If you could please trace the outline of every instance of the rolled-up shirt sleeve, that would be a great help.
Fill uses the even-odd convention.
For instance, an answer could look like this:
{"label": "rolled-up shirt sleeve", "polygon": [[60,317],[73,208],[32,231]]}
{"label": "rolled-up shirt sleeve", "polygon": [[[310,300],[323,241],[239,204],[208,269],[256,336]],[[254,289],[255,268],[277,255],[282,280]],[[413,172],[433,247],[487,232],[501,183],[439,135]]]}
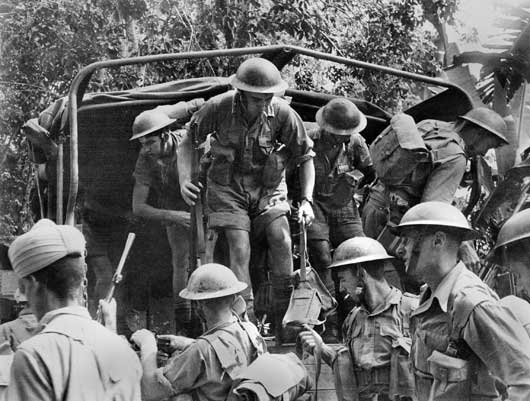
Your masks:
{"label": "rolled-up shirt sleeve", "polygon": [[206,363],[200,348],[197,344],[193,344],[181,353],[171,359],[165,367],[158,369],[157,374],[158,383],[167,388],[172,390],[174,394],[187,393],[200,386],[200,378],[204,376]]}
{"label": "rolled-up shirt sleeve", "polygon": [[218,108],[216,103],[212,101],[207,101],[209,102],[204,103],[200,109],[194,113],[189,124],[187,125],[188,130],[193,126],[197,126],[197,138],[200,143],[204,142],[207,136],[212,133],[218,131],[217,122],[217,118]]}
{"label": "rolled-up shirt sleeve", "polygon": [[279,128],[280,132],[279,138],[281,142],[285,144],[289,149],[293,158],[292,162],[296,165],[301,165],[306,161],[314,157],[313,142],[305,129],[304,124],[301,118],[290,106],[285,103],[281,103],[279,112],[280,118]]}
{"label": "rolled-up shirt sleeve", "polygon": [[500,379],[507,387],[509,401],[530,400],[530,338],[525,329],[510,309],[497,303],[486,302],[475,307],[463,331],[464,340],[488,368],[492,374]]}

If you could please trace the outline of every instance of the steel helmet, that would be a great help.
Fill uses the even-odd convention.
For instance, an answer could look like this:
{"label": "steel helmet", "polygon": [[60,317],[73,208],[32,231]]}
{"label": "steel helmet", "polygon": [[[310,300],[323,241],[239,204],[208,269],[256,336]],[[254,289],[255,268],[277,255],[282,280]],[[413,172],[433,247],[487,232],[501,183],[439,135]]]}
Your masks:
{"label": "steel helmet", "polygon": [[426,227],[450,228],[460,234],[463,241],[473,239],[480,237],[479,233],[471,228],[465,216],[455,207],[445,202],[433,201],[427,201],[419,204],[409,209],[403,216],[399,225],[392,230],[399,235],[407,231],[418,229]]}
{"label": "steel helmet", "polygon": [[243,62],[238,68],[236,74],[231,77],[231,83],[234,88],[244,91],[258,93],[269,93],[273,94],[282,92],[287,89],[288,85],[281,77],[280,72],[274,64],[263,58],[250,58]]}
{"label": "steel helmet", "polygon": [[383,245],[376,240],[368,237],[354,237],[341,243],[334,252],[333,261],[329,268],[334,268],[342,266],[366,262],[382,260],[390,260],[395,258],[389,255],[388,255]]}
{"label": "steel helmet", "polygon": [[152,133],[157,131],[170,125],[177,120],[169,118],[165,113],[155,110],[148,110],[141,113],[135,118],[132,129],[133,134],[129,140],[134,140]]}
{"label": "steel helmet", "polygon": [[362,132],[367,124],[367,120],[365,116],[357,107],[353,102],[345,98],[335,98],[330,101],[323,107],[318,110],[316,114],[316,121],[321,129],[336,135],[341,135],[348,136],[354,133]]}
{"label": "steel helmet", "polygon": [[530,209],[526,209],[515,214],[506,221],[500,229],[494,249],[496,250],[511,243],[530,237]]}
{"label": "steel helmet", "polygon": [[504,142],[506,144],[510,144],[506,138],[507,126],[503,118],[496,112],[485,107],[480,107],[473,109],[464,115],[459,117],[459,119],[470,122],[491,133]]}
{"label": "steel helmet", "polygon": [[191,300],[203,300],[217,298],[239,293],[247,287],[247,284],[238,280],[233,272],[225,266],[215,263],[208,263],[197,268],[191,275],[188,281],[186,288],[179,292],[180,297]]}

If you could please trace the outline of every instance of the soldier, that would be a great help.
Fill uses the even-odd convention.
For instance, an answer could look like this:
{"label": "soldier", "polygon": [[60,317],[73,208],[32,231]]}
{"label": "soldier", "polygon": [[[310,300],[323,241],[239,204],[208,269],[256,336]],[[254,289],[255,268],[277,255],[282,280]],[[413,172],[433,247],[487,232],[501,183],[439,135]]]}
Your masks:
{"label": "soldier", "polygon": [[[191,329],[191,307],[189,302],[179,298],[178,293],[185,287],[188,265],[188,232],[190,217],[189,208],[182,198],[179,184],[177,166],[177,150],[182,139],[183,130],[176,131],[169,128],[176,120],[169,117],[161,108],[142,112],[136,118],[133,125],[133,134],[130,140],[138,139],[142,146],[138,158],[134,172],[135,183],[133,191],[132,206],[133,213],[137,216],[162,223],[166,226],[167,236],[171,251],[173,270],[173,300],[175,315],[175,331],[187,335]],[[158,205],[150,203],[148,199],[154,195],[158,196]]]}
{"label": "soldier", "polygon": [[8,342],[13,352],[15,352],[19,345],[34,334],[38,326],[38,322],[27,302],[27,298],[24,294],[24,285],[21,279],[18,286],[20,287],[16,290],[15,297],[16,304],[22,307],[16,319],[12,321],[4,323],[0,325],[0,344]]}
{"label": "soldier", "polygon": [[504,223],[499,232],[494,249],[496,260],[499,264],[507,268],[514,278],[513,283],[514,286],[513,291],[515,295],[530,302],[530,265],[529,261],[530,247],[530,209],[526,209],[515,214]]}
{"label": "soldier", "polygon": [[285,180],[285,167],[290,161],[299,166],[302,199],[298,218],[305,218],[307,225],[313,220],[312,201],[314,177],[312,142],[306,133],[301,119],[286,101],[273,95],[283,92],[287,87],[278,70],[271,62],[261,58],[251,58],[241,64],[231,82],[235,90],[211,98],[192,118],[188,132],[180,146],[178,163],[182,195],[188,205],[193,205],[201,188],[191,182],[190,160],[191,150],[190,134],[193,129],[201,143],[210,135],[212,161],[207,174],[206,202],[209,228],[224,231],[228,244],[231,268],[239,279],[249,285],[243,295],[247,303],[249,316],[253,315],[253,298],[249,273],[250,247],[249,235],[251,230],[254,239],[264,235],[269,248],[271,274],[277,333],[280,337],[281,320],[289,303],[293,268],[289,224],[286,216],[290,210],[287,200],[287,188]]}
{"label": "soldier", "polygon": [[[375,240],[365,237],[357,237],[344,241],[336,250],[330,267],[335,273],[341,289],[350,295],[358,305],[350,312],[343,325],[345,344],[348,348],[355,377],[356,385],[350,391],[358,392],[359,400],[400,400],[408,400],[415,399],[413,376],[409,368],[408,357],[410,351],[409,318],[411,311],[417,307],[418,301],[417,295],[405,294],[389,285],[385,278],[385,265],[395,258],[388,255],[383,246]],[[334,351],[328,346],[324,345],[322,354],[324,361],[335,369],[345,369],[337,358],[340,354]],[[306,332],[300,333],[302,344],[311,350],[315,347],[315,333]],[[340,376],[348,376],[343,371]],[[345,399],[352,399],[351,395]]]}
{"label": "soldier", "polygon": [[344,98],[338,98],[332,100],[316,113],[317,128],[307,132],[314,143],[315,186],[313,208],[315,215],[315,219],[307,232],[309,248],[312,264],[320,273],[324,273],[331,262],[331,249],[336,247],[347,239],[364,235],[358,209],[353,197],[356,188],[373,181],[375,174],[367,145],[360,133],[366,126],[367,122],[363,113],[359,111],[355,104]]}
{"label": "soldier", "polygon": [[85,400],[140,400],[141,367],[137,357],[127,343],[118,336],[91,319],[87,309],[79,305],[86,275],[85,250],[85,241],[82,234],[72,226],[57,225],[46,218],[36,223],[29,232],[18,237],[11,245],[8,252],[14,271],[22,280],[30,307],[39,320],[39,330],[34,336],[20,344],[14,356],[6,399],[11,401],[44,400],[70,401]]}
{"label": "soldier", "polygon": [[461,242],[475,238],[478,234],[470,228],[466,219],[460,211],[447,203],[430,201],[414,206],[403,217],[397,229],[401,236],[405,238],[398,250],[407,263],[414,259],[409,265],[407,273],[417,276],[421,281],[426,283],[420,296],[420,305],[411,315],[412,344],[411,359],[415,375],[416,388],[419,400],[500,400],[496,385],[496,377],[506,386],[507,398],[511,400],[530,400],[530,338],[510,308],[499,302],[498,296],[458,259],[458,252]]}
{"label": "soldier", "polygon": [[171,347],[175,352],[166,366],[157,369],[156,361],[157,345],[154,335],[145,329],[133,333],[132,339],[140,348],[143,369],[142,390],[145,400],[160,400],[182,394],[190,394],[195,401],[225,401],[233,381],[239,372],[265,351],[265,344],[253,323],[241,321],[232,309],[238,293],[245,289],[247,284],[239,281],[231,270],[220,264],[210,263],[201,266],[192,273],[186,288],[181,291],[181,297],[196,302],[198,312],[206,327],[206,332],[195,340],[180,336],[164,336],[170,340]]}
{"label": "soldier", "polygon": [[[417,124],[425,145],[429,150],[431,156],[428,165],[422,163],[416,168],[398,185],[385,185],[381,179],[372,187],[362,212],[363,225],[366,235],[373,238],[378,238],[388,221],[397,225],[405,212],[411,207],[420,202],[432,201],[451,202],[465,172],[466,166],[466,159],[485,154],[487,150],[508,144],[505,135],[507,128],[505,123],[501,116],[491,110],[482,107],[473,109],[464,115],[459,117],[456,122],[451,123],[434,120],[424,120]],[[466,256],[472,264],[479,260],[474,250],[467,248]],[[393,166],[395,171],[406,171],[407,166]]]}

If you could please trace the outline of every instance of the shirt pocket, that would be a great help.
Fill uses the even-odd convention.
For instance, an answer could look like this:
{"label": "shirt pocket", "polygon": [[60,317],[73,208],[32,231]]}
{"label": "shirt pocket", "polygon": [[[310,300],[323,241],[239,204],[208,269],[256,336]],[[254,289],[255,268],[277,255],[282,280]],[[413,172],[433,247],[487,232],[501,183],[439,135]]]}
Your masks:
{"label": "shirt pocket", "polygon": [[282,180],[284,176],[285,171],[289,157],[289,151],[285,145],[280,145],[274,150],[268,156],[264,166],[262,178],[263,186],[266,188],[274,188],[278,186]]}
{"label": "shirt pocket", "polygon": [[212,164],[208,170],[208,178],[221,185],[228,185],[232,182],[233,166],[235,155],[235,149],[228,146],[224,145],[217,141],[213,141],[211,145]]}

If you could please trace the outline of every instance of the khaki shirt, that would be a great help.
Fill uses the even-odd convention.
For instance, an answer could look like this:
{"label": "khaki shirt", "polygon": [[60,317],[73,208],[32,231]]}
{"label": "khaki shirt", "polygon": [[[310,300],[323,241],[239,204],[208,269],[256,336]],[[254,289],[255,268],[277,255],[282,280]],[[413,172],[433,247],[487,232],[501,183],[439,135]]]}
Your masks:
{"label": "khaki shirt", "polygon": [[364,306],[355,308],[345,322],[343,330],[356,368],[367,370],[380,367],[389,366],[393,347],[393,344],[397,344],[398,339],[406,337],[403,333],[403,325],[401,317],[398,311],[402,295],[401,291],[393,287],[382,306],[370,313]]}
{"label": "khaki shirt", "polygon": [[358,133],[351,135],[350,140],[347,144],[342,144],[339,146],[334,146],[328,141],[326,136],[322,136],[321,129],[318,129],[309,131],[309,135],[314,142],[315,188],[314,193],[316,199],[323,201],[332,200],[338,196],[343,198],[343,202],[338,202],[345,204],[351,200],[356,186],[362,175],[354,171],[356,170],[363,170],[372,165],[372,161],[368,147],[364,138]]}
{"label": "khaki shirt", "polygon": [[18,318],[12,321],[0,325],[0,343],[9,342],[11,349],[15,352],[20,343],[34,335],[38,325],[37,319],[28,308],[24,308],[19,314]]}
{"label": "khaki shirt", "polygon": [[409,178],[400,186],[388,188],[397,193],[413,204],[430,201],[438,201],[451,203],[465,172],[467,161],[465,150],[465,144],[461,137],[453,130],[453,124],[439,121],[434,122],[439,128],[444,127],[445,131],[441,132],[436,129],[425,131],[433,120],[425,120],[417,124],[426,145],[431,151],[433,158],[432,169],[424,168],[414,170]]}
{"label": "khaki shirt", "polygon": [[156,195],[156,200],[148,199],[149,203],[156,207],[171,210],[188,210],[189,208],[186,204],[181,196],[177,164],[177,149],[185,130],[179,130],[178,131],[169,133],[168,137],[165,141],[164,157],[152,157],[142,152],[139,154],[133,175],[136,183],[149,187],[153,194],[149,193],[150,197]]}
{"label": "khaki shirt", "polygon": [[[168,397],[186,393],[192,393],[196,401],[225,401],[233,381],[230,373],[223,367],[231,364],[227,363],[222,364],[210,342],[203,338],[199,337],[196,342],[187,347],[183,352],[172,356],[167,365],[157,370],[156,376],[161,387],[166,388]],[[212,334],[225,337],[232,344],[230,353],[237,370],[248,366],[257,356],[257,351],[250,340],[248,334],[234,317],[230,322],[224,323],[207,331],[203,336]]]}
{"label": "khaki shirt", "polygon": [[5,400],[12,401],[140,401],[140,383],[142,372],[140,361],[127,343],[115,334],[91,319],[85,307],[73,306],[57,309],[49,312],[41,319],[38,333],[21,344],[15,354],[11,370],[11,376]]}
{"label": "khaki shirt", "polygon": [[284,171],[288,162],[299,165],[313,156],[312,148],[313,143],[307,134],[300,116],[282,99],[277,97],[273,98],[268,108],[250,125],[247,120],[239,92],[232,91],[210,98],[193,116],[190,124],[191,128],[196,125],[199,142],[205,141],[208,135],[211,135],[211,153],[213,157],[212,164],[209,170],[208,177],[219,184],[224,185],[230,185],[234,174],[245,176],[245,184],[251,187],[261,187],[263,170],[271,154],[284,146],[281,160],[278,166],[278,173]]}
{"label": "khaki shirt", "polygon": [[[488,301],[482,302],[473,308],[462,332],[462,340],[468,348],[469,357],[464,359],[473,362],[470,394],[483,399],[497,399],[493,378],[489,377],[488,371],[507,385],[508,400],[530,400],[530,338],[524,328],[510,309],[498,301],[497,297],[493,293]],[[485,293],[492,291],[460,262],[447,274],[433,292],[426,286],[420,299],[420,306],[412,313],[413,343],[411,357],[416,376],[416,381],[419,399],[427,399],[431,393],[432,379],[428,359],[435,350],[445,355],[448,346],[452,327],[451,320],[456,319],[453,308],[455,297],[468,297],[475,288]],[[462,400],[472,399],[463,396]]]}

